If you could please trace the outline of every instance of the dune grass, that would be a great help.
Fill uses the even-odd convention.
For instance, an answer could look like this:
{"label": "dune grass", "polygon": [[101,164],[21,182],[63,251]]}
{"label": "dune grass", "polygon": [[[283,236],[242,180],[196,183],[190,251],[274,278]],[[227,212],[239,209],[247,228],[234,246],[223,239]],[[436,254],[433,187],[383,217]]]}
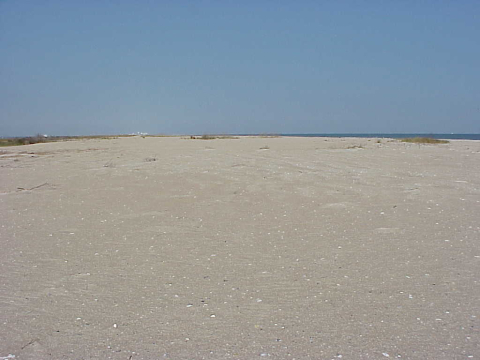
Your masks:
{"label": "dune grass", "polygon": [[414,137],[412,138],[406,138],[401,140],[402,142],[420,144],[446,144],[450,142],[446,140],[436,139],[429,137]]}
{"label": "dune grass", "polygon": [[116,139],[120,137],[129,137],[133,135],[99,135],[77,136],[50,136],[46,137],[42,135],[38,134],[38,135],[27,137],[18,137],[4,138],[0,138],[0,147],[27,145],[41,143],[45,143],[61,141],[76,140],[103,139]]}
{"label": "dune grass", "polygon": [[205,134],[201,136],[192,136],[189,138],[194,139],[207,140],[224,139],[238,139],[238,137],[229,135],[215,135]]}
{"label": "dune grass", "polygon": [[50,140],[40,135],[36,135],[36,136],[29,137],[9,138],[1,138],[0,141],[0,146],[4,147],[5,146],[13,146],[26,145],[40,143],[48,142]]}

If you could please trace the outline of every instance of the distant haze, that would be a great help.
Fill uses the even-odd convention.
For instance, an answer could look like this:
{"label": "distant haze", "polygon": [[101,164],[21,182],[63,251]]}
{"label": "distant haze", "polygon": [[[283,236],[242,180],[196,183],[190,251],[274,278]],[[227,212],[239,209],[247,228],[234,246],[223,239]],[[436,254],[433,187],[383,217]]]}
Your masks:
{"label": "distant haze", "polygon": [[0,136],[19,136],[36,134],[67,135],[111,134],[139,132],[173,134],[241,133],[480,133],[480,1],[207,1],[203,2],[189,1],[20,1],[6,0],[0,2]]}

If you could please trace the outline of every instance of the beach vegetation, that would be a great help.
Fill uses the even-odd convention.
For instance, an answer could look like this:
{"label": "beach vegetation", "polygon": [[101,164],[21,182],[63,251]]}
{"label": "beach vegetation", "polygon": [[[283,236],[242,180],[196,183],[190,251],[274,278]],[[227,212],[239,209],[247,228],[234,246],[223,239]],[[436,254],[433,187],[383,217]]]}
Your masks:
{"label": "beach vegetation", "polygon": [[401,140],[401,141],[406,143],[425,144],[445,144],[449,143],[449,141],[440,139],[436,139],[429,137],[415,137],[411,138],[406,138]]}
{"label": "beach vegetation", "polygon": [[117,139],[121,137],[129,137],[132,135],[99,135],[77,136],[51,136],[39,134],[34,136],[24,137],[16,137],[0,138],[0,147],[11,146],[29,145],[33,144],[63,141],[76,140],[91,140],[95,139],[100,140],[108,140]]}
{"label": "beach vegetation", "polygon": [[200,137],[192,136],[191,135],[191,139],[209,140],[220,139],[237,139],[239,138],[234,136],[228,135],[215,135],[205,134]]}
{"label": "beach vegetation", "polygon": [[282,136],[278,134],[277,134],[259,134],[258,137],[263,138],[278,138]]}
{"label": "beach vegetation", "polygon": [[0,146],[13,146],[26,145],[39,143],[43,143],[49,141],[48,137],[46,137],[43,135],[37,134],[37,135],[29,137],[4,138],[0,139]]}

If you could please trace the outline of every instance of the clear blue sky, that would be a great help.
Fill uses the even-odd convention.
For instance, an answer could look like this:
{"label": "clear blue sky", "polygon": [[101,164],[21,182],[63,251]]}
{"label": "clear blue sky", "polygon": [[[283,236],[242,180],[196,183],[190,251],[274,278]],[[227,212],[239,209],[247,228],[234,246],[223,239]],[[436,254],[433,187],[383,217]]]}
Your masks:
{"label": "clear blue sky", "polygon": [[262,1],[26,1],[2,0],[0,4],[0,136],[39,134],[68,135],[144,132],[172,134],[237,133],[334,133],[371,132],[480,133],[480,1],[383,1]]}

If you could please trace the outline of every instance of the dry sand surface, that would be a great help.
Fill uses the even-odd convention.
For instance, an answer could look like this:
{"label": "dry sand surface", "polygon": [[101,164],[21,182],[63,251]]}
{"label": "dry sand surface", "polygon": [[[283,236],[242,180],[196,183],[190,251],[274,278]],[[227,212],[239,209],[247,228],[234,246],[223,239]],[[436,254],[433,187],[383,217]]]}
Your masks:
{"label": "dry sand surface", "polygon": [[9,359],[311,359],[479,359],[480,293],[480,141],[453,141],[444,145],[415,145],[392,140],[305,138],[253,138],[205,140],[159,137],[134,137],[108,140],[80,140],[7,148],[0,151],[0,359]]}

